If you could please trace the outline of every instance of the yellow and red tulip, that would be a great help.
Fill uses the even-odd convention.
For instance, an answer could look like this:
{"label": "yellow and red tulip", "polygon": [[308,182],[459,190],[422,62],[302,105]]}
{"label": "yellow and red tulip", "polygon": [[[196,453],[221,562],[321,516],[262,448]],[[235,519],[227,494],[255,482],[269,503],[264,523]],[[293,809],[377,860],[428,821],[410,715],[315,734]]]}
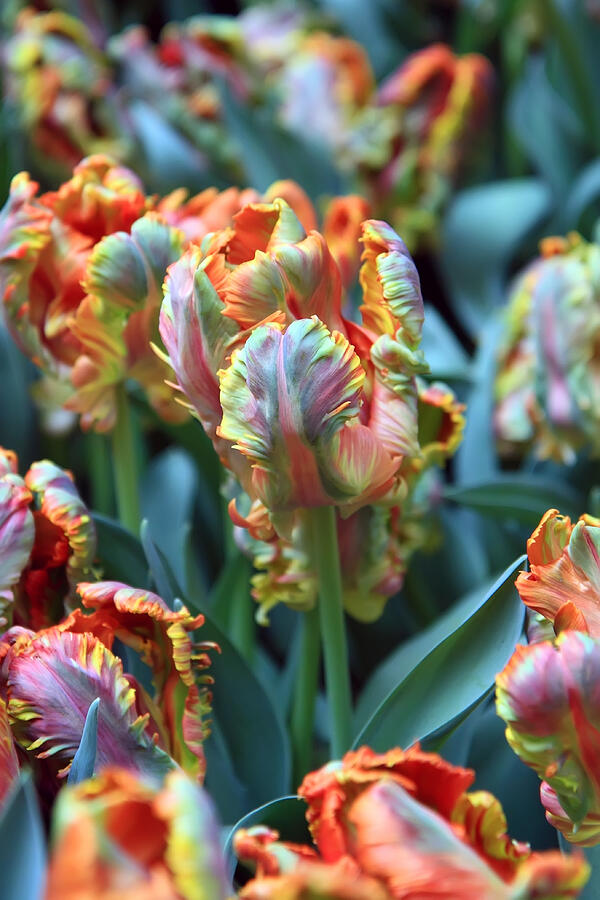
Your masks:
{"label": "yellow and red tulip", "polygon": [[76,488],[70,473],[47,460],[33,463],[23,480],[17,473],[18,464],[15,454],[0,448],[0,512],[2,523],[0,530],[0,545],[2,549],[2,613],[14,623],[37,629],[56,623],[73,604],[77,582],[90,574],[96,550],[96,536],[94,523]]}
{"label": "yellow and red tulip", "polygon": [[508,742],[522,760],[534,769],[542,779],[541,798],[549,821],[571,841],[586,846],[600,843],[600,782],[598,778],[598,724],[600,717],[597,687],[600,670],[600,642],[583,632],[568,630],[560,634],[555,643],[548,641],[518,648],[504,670],[497,676],[497,711],[507,724],[506,734]]}
{"label": "yellow and red tulip", "polygon": [[569,518],[552,509],[546,512],[527,544],[529,572],[520,572],[516,585],[522,600],[532,610],[542,615],[553,624],[556,633],[571,628],[587,632],[596,639],[600,638],[600,567],[598,551],[600,547],[600,520],[585,514],[573,525]]}
{"label": "yellow and red tulip", "polygon": [[224,900],[229,896],[216,819],[210,801],[204,792],[180,771],[170,771],[161,787],[129,770],[112,767],[104,770],[95,778],[62,790],[58,798],[53,822],[53,845],[45,900],[116,900],[125,893],[134,900]]}
{"label": "yellow and red tulip", "polygon": [[542,899],[561,900],[577,897],[590,871],[581,856],[564,857],[557,852],[532,853],[527,844],[512,841],[506,833],[506,821],[499,802],[487,792],[467,793],[475,773],[447,763],[437,755],[424,753],[417,748],[406,751],[397,749],[381,755],[362,748],[306,777],[299,791],[308,804],[307,817],[316,847],[279,842],[277,832],[258,826],[238,832],[234,840],[238,856],[254,865],[257,875],[240,892],[246,900],[272,900],[283,897],[295,900],[308,895],[339,900],[368,897],[413,900],[429,895],[452,900],[457,897],[492,900]]}

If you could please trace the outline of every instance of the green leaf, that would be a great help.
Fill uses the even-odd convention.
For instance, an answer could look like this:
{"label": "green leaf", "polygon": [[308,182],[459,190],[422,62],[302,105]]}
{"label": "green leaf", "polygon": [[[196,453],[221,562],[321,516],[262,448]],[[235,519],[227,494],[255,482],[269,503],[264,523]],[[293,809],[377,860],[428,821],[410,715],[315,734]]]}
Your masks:
{"label": "green leaf", "polygon": [[103,579],[119,581],[140,588],[149,588],[148,567],[142,546],[138,538],[114,520],[98,513],[94,512],[93,517],[96,527],[98,542],[98,555]]}
{"label": "green leaf", "polygon": [[[574,182],[567,199],[562,220],[563,226],[562,231],[567,231],[579,228],[581,218],[589,207],[600,199],[600,160],[596,159],[580,172]],[[596,205],[594,218],[597,218],[598,206]]]}
{"label": "green leaf", "polygon": [[456,482],[462,484],[495,477],[498,465],[492,421],[494,406],[494,384],[497,362],[497,344],[503,325],[497,316],[493,316],[482,329],[479,336],[479,346],[472,368],[473,386],[466,398],[468,412],[463,440],[457,451],[454,464]]}
{"label": "green leaf", "polygon": [[185,528],[192,521],[198,487],[198,475],[194,462],[186,452],[176,446],[165,451],[153,459],[145,472],[140,493],[142,504],[142,515],[148,522],[148,529],[153,541],[160,547],[170,564],[179,583],[185,585],[185,563],[182,537]]}
{"label": "green leaf", "polygon": [[23,772],[13,790],[5,800],[0,819],[0,869],[2,880],[1,894],[7,898],[29,898],[37,900],[43,896],[46,866],[46,844],[44,830],[34,786],[29,772]]}
{"label": "green leaf", "polygon": [[236,597],[243,593],[247,595],[249,582],[252,572],[251,562],[238,550],[227,561],[210,593],[207,603],[213,617],[217,623],[224,627],[228,625],[231,611],[235,603]]}
{"label": "green leaf", "polygon": [[67,780],[68,784],[75,784],[93,776],[97,750],[98,713],[99,709],[100,698],[96,698],[90,705],[87,713],[79,746],[71,765]]}
{"label": "green leaf", "polygon": [[[155,582],[161,585],[163,598],[172,606],[179,597],[192,610],[203,613],[205,620],[200,632],[201,639],[216,642],[222,651],[213,655],[210,673],[214,680],[212,688],[214,729],[205,744],[208,771],[206,785],[224,821],[232,821],[244,815],[248,809],[264,803],[274,796],[285,794],[289,787],[291,776],[291,761],[288,737],[280,716],[268,694],[244,658],[206,610],[196,603],[188,602],[178,587],[167,562],[161,552],[153,545],[146,530],[145,547],[149,553],[148,560]],[[233,778],[240,789],[231,790]]]}
{"label": "green leaf", "polygon": [[553,189],[557,199],[563,199],[584,160],[582,149],[582,134],[576,117],[571,108],[552,86],[548,79],[545,60],[540,56],[529,59],[523,77],[510,98],[508,109],[508,120],[518,140],[527,154],[538,174],[543,175]]}
{"label": "green leaf", "polygon": [[305,819],[306,804],[300,797],[293,795],[277,798],[253,810],[236,822],[227,835],[224,848],[225,861],[228,871],[229,877],[233,878],[237,862],[233,849],[233,837],[240,828],[249,828],[255,825],[265,825],[278,831],[282,840],[312,845],[312,839]]}
{"label": "green leaf", "polygon": [[145,518],[140,525],[141,543],[157,593],[173,608],[175,599],[183,596],[169,563],[162,552],[151,539],[149,522]]}
{"label": "green leaf", "polygon": [[36,451],[35,440],[35,416],[30,394],[30,390],[36,369],[20,351],[12,337],[4,325],[0,324],[0,379],[4,400],[0,412],[0,446],[12,449],[18,454],[22,468],[29,462]]}
{"label": "green leaf", "polygon": [[509,567],[463,623],[455,628],[451,616],[448,624],[452,630],[406,675],[402,675],[397,684],[380,705],[355,740],[354,746],[366,744],[382,752],[394,746],[406,747],[417,741],[429,737],[438,740],[449,733],[475,705],[483,699],[492,687],[496,675],[510,658],[522,630],[524,615],[524,608],[513,584],[514,576],[525,560],[524,555]]}
{"label": "green leaf", "polygon": [[363,688],[356,706],[355,719],[356,731],[362,729],[373,713],[399,683],[403,681],[417,665],[424,658],[450,634],[458,628],[481,607],[481,599],[497,581],[497,577],[486,579],[484,583],[475,588],[462,598],[428,627],[403,643],[383,660],[373,672]]}
{"label": "green leaf", "polygon": [[512,518],[529,526],[535,526],[548,509],[557,508],[564,514],[576,517],[583,512],[584,500],[575,490],[564,482],[551,481],[524,473],[512,475],[498,475],[495,479],[465,486],[448,487],[443,491],[445,499],[496,517],[502,516]]}
{"label": "green leaf", "polygon": [[466,352],[438,311],[432,306],[426,303],[421,346],[430,368],[432,377],[445,381],[457,379],[464,380],[470,380],[470,361]]}
{"label": "green leaf", "polygon": [[469,333],[475,336],[487,320],[491,311],[504,303],[504,283],[510,263],[521,248],[523,241],[551,210],[552,197],[548,186],[537,178],[522,178],[495,182],[471,188],[457,194],[446,215],[443,227],[441,261],[442,271],[449,289],[454,312]]}

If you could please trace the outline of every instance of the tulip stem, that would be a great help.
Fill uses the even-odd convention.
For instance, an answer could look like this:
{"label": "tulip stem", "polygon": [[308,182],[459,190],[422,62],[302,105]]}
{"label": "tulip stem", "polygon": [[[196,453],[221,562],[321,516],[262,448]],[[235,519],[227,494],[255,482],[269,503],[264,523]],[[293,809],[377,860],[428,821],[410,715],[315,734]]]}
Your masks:
{"label": "tulip stem", "polygon": [[108,442],[106,436],[95,432],[89,432],[86,437],[88,469],[90,481],[90,494],[92,508],[97,512],[110,516],[114,514],[113,480]]}
{"label": "tulip stem", "polygon": [[351,698],[348,655],[343,606],[343,597],[335,510],[334,506],[324,506],[308,510],[308,525],[311,535],[313,567],[317,574],[319,598],[318,603],[325,671],[325,679],[331,725],[331,758],[340,758],[349,748],[351,740]]}
{"label": "tulip stem", "polygon": [[301,620],[300,651],[296,676],[296,685],[291,720],[291,733],[294,758],[294,784],[296,787],[311,768],[311,752],[313,744],[315,702],[318,686],[320,648],[319,615],[316,608],[300,614]]}
{"label": "tulip stem", "polygon": [[137,535],[140,527],[139,480],[138,464],[133,423],[129,407],[125,385],[121,384],[116,387],[117,420],[112,433],[112,450],[116,496],[120,523]]}

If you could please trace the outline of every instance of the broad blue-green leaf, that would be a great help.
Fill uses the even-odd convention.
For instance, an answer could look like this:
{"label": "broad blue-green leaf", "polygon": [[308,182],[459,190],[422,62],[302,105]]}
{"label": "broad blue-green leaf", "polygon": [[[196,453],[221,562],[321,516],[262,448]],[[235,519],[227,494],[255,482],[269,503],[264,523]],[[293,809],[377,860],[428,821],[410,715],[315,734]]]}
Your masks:
{"label": "broad blue-green leaf", "polygon": [[18,454],[22,466],[27,464],[36,450],[35,443],[35,419],[33,405],[29,394],[35,371],[34,367],[20,351],[5,326],[0,323],[0,382],[4,399],[0,411],[0,446],[12,449]]}
{"label": "broad blue-green leaf", "polygon": [[140,493],[143,517],[148,520],[148,529],[153,541],[159,546],[169,561],[175,576],[180,584],[185,585],[185,563],[182,539],[185,527],[192,521],[198,487],[198,474],[194,463],[188,454],[179,447],[168,449],[152,460],[145,473]]}
{"label": "broad blue-green leaf", "polygon": [[381,752],[394,746],[408,747],[416,741],[435,736],[437,741],[453,729],[469,710],[482,700],[492,687],[496,675],[510,658],[523,627],[524,609],[513,583],[515,575],[526,559],[522,556],[506,570],[490,591],[483,595],[479,608],[435,646],[395,687],[377,709],[355,740],[354,746],[366,744]]}
{"label": "broad blue-green leaf", "polygon": [[462,598],[428,627],[403,643],[395,650],[375,669],[366,683],[358,699],[355,714],[355,731],[362,729],[373,713],[398,684],[439,644],[473,615],[481,606],[482,598],[492,586],[496,584],[497,577],[488,579]]}
{"label": "broad blue-green leaf", "polygon": [[600,159],[596,159],[579,173],[572,186],[566,202],[562,219],[563,226],[561,230],[565,232],[580,228],[580,221],[583,215],[590,206],[600,200]]}
{"label": "broad blue-green leaf", "polygon": [[442,271],[449,289],[454,312],[469,333],[476,336],[495,307],[505,302],[505,281],[509,266],[525,239],[550,211],[552,199],[549,187],[537,178],[522,178],[495,182],[467,189],[457,194],[448,211],[443,226],[441,262]]}
{"label": "broad blue-green leaf", "polygon": [[430,368],[432,377],[446,381],[455,379],[470,380],[470,361],[466,352],[450,328],[437,310],[432,306],[426,303],[421,346]]}
{"label": "broad blue-green leaf", "polygon": [[34,786],[30,774],[24,772],[5,801],[0,817],[0,850],[1,896],[11,900],[19,898],[30,900],[42,900],[45,882],[46,862],[46,843],[43,825]]}
{"label": "broad blue-green leaf", "polygon": [[479,335],[479,345],[472,369],[473,385],[466,398],[467,410],[466,424],[463,439],[454,460],[454,470],[457,483],[465,484],[495,477],[498,465],[492,420],[494,407],[494,397],[493,390],[496,371],[497,344],[503,325],[497,316],[492,316]]}
{"label": "broad blue-green leaf", "polygon": [[[168,563],[146,534],[145,546],[149,554],[148,560],[154,580],[164,589],[163,599],[173,607],[179,597],[192,611],[204,613],[205,622],[199,633],[202,640],[215,641],[222,651],[212,655],[210,674],[215,679],[212,687],[214,731],[205,744],[207,759],[207,787],[217,806],[222,820],[231,821],[241,817],[250,809],[288,791],[291,777],[291,759],[287,733],[270,697],[244,658],[207,611],[179,590]],[[232,772],[241,789],[231,790]]]}
{"label": "broad blue-green leaf", "polygon": [[148,567],[140,541],[128,530],[124,528],[116,521],[98,513],[94,512],[93,517],[96,527],[98,542],[98,556],[103,578],[107,580],[113,580],[120,581],[138,588],[149,588]]}
{"label": "broad blue-green leaf", "polygon": [[225,841],[224,851],[226,864],[230,878],[233,878],[237,862],[233,849],[233,837],[240,828],[249,828],[255,825],[266,825],[278,831],[282,840],[304,843],[311,845],[312,841],[305,818],[306,804],[301,798],[295,795],[279,797],[253,810],[240,819],[230,830]]}
{"label": "broad blue-green leaf", "polygon": [[99,710],[100,698],[96,698],[90,705],[87,713],[79,746],[69,771],[67,780],[68,784],[74,784],[91,777],[94,773],[97,749],[98,710]]}
{"label": "broad blue-green leaf", "polygon": [[509,100],[508,121],[516,136],[536,169],[536,173],[542,175],[552,187],[559,202],[563,200],[583,161],[582,136],[579,123],[572,109],[549,83],[544,57],[540,56],[529,58],[523,77]]}
{"label": "broad blue-green leaf", "polygon": [[448,487],[444,490],[444,498],[487,514],[512,518],[527,525],[535,526],[546,511],[551,508],[558,508],[563,514],[575,517],[584,512],[583,499],[576,490],[564,482],[552,481],[527,474],[518,474],[512,475],[499,475],[492,480],[462,486]]}

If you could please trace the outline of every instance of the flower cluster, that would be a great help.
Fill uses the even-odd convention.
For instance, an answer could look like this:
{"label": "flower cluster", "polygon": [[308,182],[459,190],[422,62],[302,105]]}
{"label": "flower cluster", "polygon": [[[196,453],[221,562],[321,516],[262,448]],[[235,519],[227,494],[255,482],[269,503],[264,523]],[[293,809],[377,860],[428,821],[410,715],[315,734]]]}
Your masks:
{"label": "flower cluster", "polygon": [[298,792],[307,803],[307,819],[315,846],[279,842],[277,832],[260,825],[235,833],[235,848],[240,859],[253,865],[256,875],[239,893],[244,900],[268,900],[285,897],[294,900],[309,896],[346,900],[390,900],[395,897],[410,900],[428,896],[443,898],[484,898],[488,900],[543,898],[562,900],[576,896],[588,877],[582,857],[562,857],[558,852],[532,853],[528,845],[511,839],[506,832],[506,820],[498,800],[486,791],[467,792],[474,779],[474,771],[449,764],[435,754],[424,753],[417,747],[404,751],[396,749],[378,755],[365,746],[306,776]]}
{"label": "flower cluster", "polygon": [[246,113],[270,117],[270,128],[282,128],[304,141],[306,121],[311,122],[311,141],[322,148],[370,201],[377,213],[400,230],[411,249],[433,237],[440,213],[469,154],[472,139],[488,107],[491,90],[491,65],[477,53],[458,58],[445,44],[434,44],[412,55],[378,87],[364,48],[353,40],[333,33],[300,10],[256,8],[233,18],[206,16],[168,25],[155,45],[144,28],[133,27],[105,43],[81,22],[61,13],[22,13],[6,49],[6,65],[9,96],[28,130],[39,163],[47,155],[59,166],[71,165],[90,153],[110,152],[125,162],[146,157],[146,168],[152,168],[143,121],[154,117],[160,130],[199,172],[225,172],[230,181],[243,181],[243,150],[230,130],[223,100],[223,84]]}
{"label": "flower cluster", "polygon": [[572,463],[578,449],[583,447],[596,457],[600,452],[600,421],[598,415],[600,392],[598,341],[600,322],[598,263],[600,259],[600,246],[586,241],[576,233],[564,238],[548,238],[541,242],[541,256],[517,277],[510,299],[506,319],[506,328],[500,348],[496,387],[495,430],[502,452],[518,456],[530,449],[539,457]]}
{"label": "flower cluster", "polygon": [[[262,199],[255,191],[232,188],[220,192],[212,187],[189,199],[182,188],[163,198],[146,195],[136,174],[102,155],[84,159],[58,191],[38,194],[38,186],[25,172],[14,177],[9,197],[0,217],[0,281],[8,324],[21,347],[47,376],[38,389],[39,401],[52,409],[63,407],[80,414],[82,427],[106,431],[114,426],[118,405],[117,389],[129,378],[139,382],[156,411],[167,421],[179,421],[186,416],[165,383],[169,370],[149,346],[158,340],[158,316],[166,270],[191,245],[195,246],[211,231],[228,226],[234,214],[251,201]],[[365,212],[364,201],[352,196],[335,198],[327,212],[325,227],[337,235],[336,252],[348,279],[352,280],[357,266],[359,217]],[[316,226],[316,214],[305,192],[292,182],[278,182],[264,194],[267,199],[279,194],[286,195],[310,228]]]}
{"label": "flower cluster", "polygon": [[555,510],[549,510],[528,542],[529,572],[521,572],[516,583],[521,599],[545,624],[545,628],[536,623],[529,646],[520,646],[497,680],[497,709],[507,725],[506,735],[512,749],[542,777],[541,798],[549,822],[561,831],[569,841],[585,846],[600,843],[600,786],[598,782],[598,747],[597,736],[600,719],[598,688],[600,679],[600,520],[584,515],[575,525]]}
{"label": "flower cluster", "polygon": [[223,463],[235,474],[245,494],[230,504],[233,523],[248,529],[259,573],[253,584],[263,617],[280,599],[304,610],[315,603],[315,586],[308,560],[303,509],[331,505],[338,510],[341,553],[348,557],[346,607],[364,621],[379,617],[386,599],[399,588],[405,561],[414,543],[400,507],[425,467],[449,457],[459,443],[463,425],[462,408],[448,389],[417,380],[428,368],[419,346],[424,312],[418,274],[404,243],[386,223],[368,219],[361,224],[362,260],[360,278],[363,294],[361,325],[343,315],[341,274],[325,237],[317,231],[306,232],[289,205],[279,198],[270,204],[250,204],[233,217],[232,226],[208,237],[201,248],[192,247],[169,269],[160,319],[160,332],[180,390],[209,435]]}

